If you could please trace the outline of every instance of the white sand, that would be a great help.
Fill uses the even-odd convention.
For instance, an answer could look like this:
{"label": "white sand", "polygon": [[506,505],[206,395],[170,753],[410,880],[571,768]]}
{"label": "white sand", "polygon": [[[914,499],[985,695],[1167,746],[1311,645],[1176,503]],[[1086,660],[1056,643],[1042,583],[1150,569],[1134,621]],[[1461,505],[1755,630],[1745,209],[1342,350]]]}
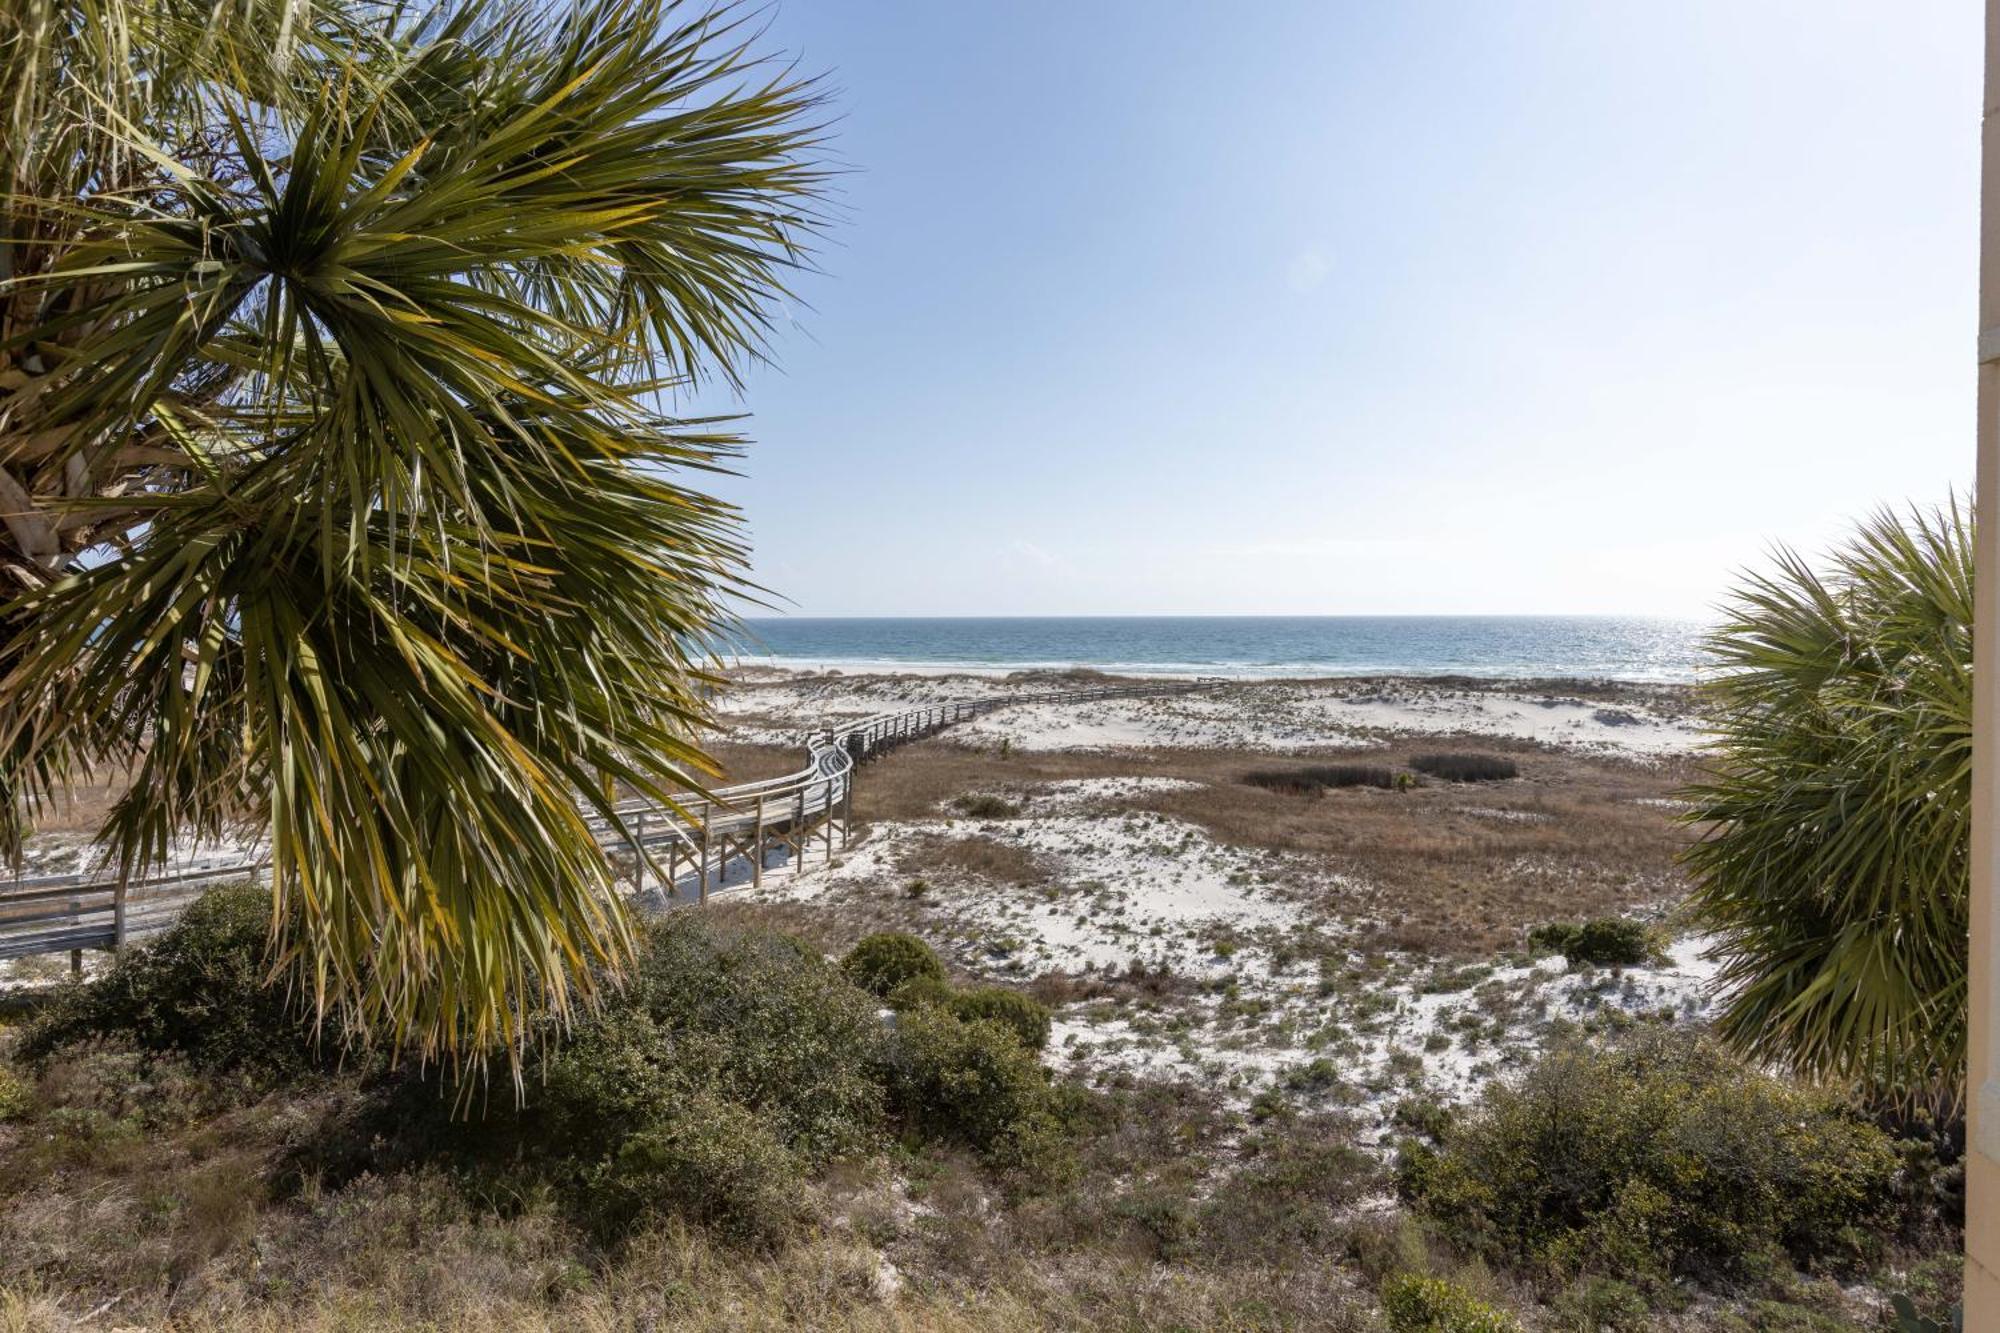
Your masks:
{"label": "white sand", "polygon": [[1285,682],[1225,686],[1210,692],[1160,698],[1103,700],[1077,705],[1033,705],[1001,710],[971,721],[952,733],[968,743],[1005,741],[1023,750],[1099,750],[1161,746],[1292,751],[1365,748],[1395,737],[1461,734],[1515,738],[1589,752],[1659,755],[1693,750],[1704,741],[1695,721],[1628,702],[1610,705],[1535,691],[1448,689],[1411,683],[1363,688],[1347,683]]}
{"label": "white sand", "polygon": [[[1411,680],[1282,680],[1231,682],[1199,693],[1069,704],[1028,704],[995,711],[952,729],[948,737],[965,745],[1008,745],[1028,751],[1097,751],[1153,747],[1254,749],[1291,752],[1367,748],[1400,737],[1467,735],[1517,738],[1583,752],[1656,756],[1691,751],[1706,740],[1700,724],[1688,709],[1686,692],[1667,687],[1628,687],[1603,700],[1531,687],[1466,688]],[[1004,679],[979,675],[808,676],[758,671],[722,698],[722,719],[731,739],[768,742],[789,739],[796,731],[825,721],[938,702],[991,699],[1053,688],[1049,678]]]}

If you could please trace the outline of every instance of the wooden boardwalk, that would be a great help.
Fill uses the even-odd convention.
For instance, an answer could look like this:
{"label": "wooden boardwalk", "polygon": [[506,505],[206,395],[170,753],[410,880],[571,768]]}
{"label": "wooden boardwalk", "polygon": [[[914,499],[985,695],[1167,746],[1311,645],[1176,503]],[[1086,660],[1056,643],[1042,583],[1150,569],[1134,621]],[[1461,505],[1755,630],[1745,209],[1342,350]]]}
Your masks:
{"label": "wooden boardwalk", "polygon": [[[694,901],[704,901],[730,860],[746,858],[760,884],[769,851],[778,845],[802,863],[816,836],[830,856],[836,828],[847,838],[855,775],[859,764],[900,745],[996,709],[1024,705],[1157,696],[1210,688],[1218,682],[1204,680],[1102,686],[929,706],[877,715],[805,735],[806,763],[799,771],[782,777],[689,794],[669,807],[639,800],[615,805],[616,819],[593,813],[589,822],[606,854],[631,865],[636,888],[644,892],[649,874],[660,876],[670,901],[683,872],[692,872]],[[125,884],[113,873],[55,875],[0,881],[0,959],[67,952],[80,961],[82,949],[121,949],[129,941],[165,929],[199,893],[217,885],[268,874],[268,860],[228,855],[195,860]]]}

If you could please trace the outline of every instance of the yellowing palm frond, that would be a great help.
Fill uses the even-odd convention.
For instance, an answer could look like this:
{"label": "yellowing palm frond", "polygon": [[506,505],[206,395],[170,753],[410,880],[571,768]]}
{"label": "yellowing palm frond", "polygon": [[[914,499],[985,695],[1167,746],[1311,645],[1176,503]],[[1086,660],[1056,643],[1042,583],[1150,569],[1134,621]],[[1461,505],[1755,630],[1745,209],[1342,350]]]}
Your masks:
{"label": "yellowing palm frond", "polygon": [[[16,188],[0,209],[9,264],[0,288],[0,484],[21,494],[0,558],[13,583],[0,655],[4,777],[18,804],[49,797],[81,763],[132,762],[136,779],[106,829],[127,866],[157,860],[176,833],[266,823],[294,979],[347,1030],[448,1059],[519,1047],[527,1014],[567,1008],[628,945],[608,868],[575,804],[616,784],[663,796],[708,767],[697,746],[714,632],[744,566],[736,514],[690,483],[735,455],[730,423],[673,419],[661,397],[709,373],[733,379],[753,355],[816,218],[814,90],[747,52],[729,16],[660,0],[595,0],[563,12],[528,0],[464,0],[421,10],[357,0],[94,0],[0,28],[0,69],[31,75],[14,120],[49,127],[0,158]],[[145,35],[104,52],[109,30]]]}

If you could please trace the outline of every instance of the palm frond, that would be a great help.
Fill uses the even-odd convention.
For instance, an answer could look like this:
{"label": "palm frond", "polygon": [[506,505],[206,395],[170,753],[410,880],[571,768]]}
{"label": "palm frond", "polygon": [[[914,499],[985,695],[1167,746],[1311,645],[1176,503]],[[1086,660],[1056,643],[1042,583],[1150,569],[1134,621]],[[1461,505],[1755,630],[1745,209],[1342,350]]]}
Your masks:
{"label": "palm frond", "polygon": [[[739,376],[819,221],[814,88],[747,51],[729,16],[660,0],[595,0],[564,12],[522,0],[472,0],[422,10],[292,0],[201,36],[178,75],[193,84],[170,108],[99,97],[92,129],[127,168],[114,190],[57,189],[32,205],[62,233],[0,287],[17,311],[0,353],[38,368],[12,420],[31,420],[38,453],[0,424],[0,463],[94,482],[40,506],[88,543],[23,570],[0,657],[12,785],[27,801],[48,796],[75,765],[130,762],[136,778],[106,830],[127,867],[158,859],[178,832],[268,827],[280,914],[301,923],[281,962],[343,1034],[460,1061],[519,1047],[532,1013],[566,1010],[626,956],[628,927],[578,805],[618,786],[667,799],[710,769],[693,738],[706,715],[714,637],[747,557],[735,512],[690,483],[730,466],[741,445],[731,422],[675,419],[662,401],[702,375]],[[281,63],[251,48],[277,24],[298,35]],[[152,21],[171,7],[129,3],[129,15]]]}
{"label": "palm frond", "polygon": [[1721,671],[1706,687],[1720,743],[1713,771],[1689,792],[1694,820],[1710,830],[1686,858],[1696,880],[1695,907],[1720,935],[1721,983],[1730,996],[1718,1026],[1739,1048],[1817,1076],[1856,1081],[1880,1094],[1952,1104],[1963,1094],[1971,741],[1972,544],[1970,514],[1955,501],[1939,511],[1877,515],[1818,573],[1794,553],[1780,552],[1773,572],[1749,576],[1709,644]]}

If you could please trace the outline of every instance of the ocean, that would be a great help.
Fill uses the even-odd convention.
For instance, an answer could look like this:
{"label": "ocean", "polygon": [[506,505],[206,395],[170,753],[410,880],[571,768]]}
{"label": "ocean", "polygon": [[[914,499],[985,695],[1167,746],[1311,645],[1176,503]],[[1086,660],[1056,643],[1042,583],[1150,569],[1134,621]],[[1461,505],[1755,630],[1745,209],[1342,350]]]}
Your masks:
{"label": "ocean", "polygon": [[797,668],[979,670],[1088,667],[1125,674],[1189,674],[1233,676],[1458,675],[1507,678],[1562,677],[1670,682],[1691,681],[1702,662],[1702,622],[1659,618],[1595,616],[1393,616],[1243,617],[752,618],[727,652],[738,662]]}

